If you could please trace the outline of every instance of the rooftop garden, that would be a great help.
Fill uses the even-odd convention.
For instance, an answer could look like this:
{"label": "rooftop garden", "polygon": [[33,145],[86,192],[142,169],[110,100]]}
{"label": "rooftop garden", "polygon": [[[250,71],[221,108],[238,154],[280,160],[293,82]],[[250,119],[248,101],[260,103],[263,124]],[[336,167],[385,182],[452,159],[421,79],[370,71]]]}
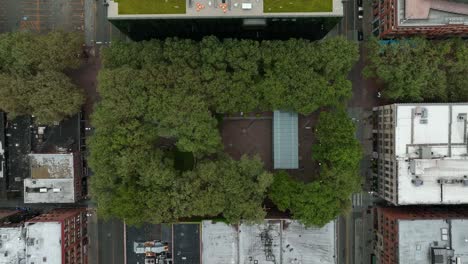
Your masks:
{"label": "rooftop garden", "polygon": [[264,0],[264,13],[273,13],[294,12],[332,12],[333,6],[333,0]]}
{"label": "rooftop garden", "polygon": [[119,14],[123,15],[142,14],[184,14],[186,11],[186,4],[185,0],[115,0],[118,4]]}

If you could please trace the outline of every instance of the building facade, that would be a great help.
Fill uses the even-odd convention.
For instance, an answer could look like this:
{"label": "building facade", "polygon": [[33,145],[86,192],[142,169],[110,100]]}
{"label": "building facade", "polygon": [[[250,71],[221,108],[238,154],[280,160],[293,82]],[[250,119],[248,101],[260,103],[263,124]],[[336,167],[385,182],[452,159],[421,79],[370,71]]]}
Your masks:
{"label": "building facade", "polygon": [[373,0],[373,34],[383,39],[420,35],[429,37],[468,36],[468,2],[449,0]]}
{"label": "building facade", "polygon": [[468,241],[466,236],[468,229],[468,208],[451,208],[391,207],[378,207],[374,225],[376,233],[376,243],[374,246],[375,255],[377,256],[377,263],[384,264],[410,263],[415,264],[435,264],[466,263],[468,260]]}
{"label": "building facade", "polygon": [[377,192],[385,200],[395,205],[436,204],[468,204],[468,140],[467,125],[468,103],[458,103],[456,104],[397,104],[382,106],[374,108],[374,154],[374,176],[377,180]]}

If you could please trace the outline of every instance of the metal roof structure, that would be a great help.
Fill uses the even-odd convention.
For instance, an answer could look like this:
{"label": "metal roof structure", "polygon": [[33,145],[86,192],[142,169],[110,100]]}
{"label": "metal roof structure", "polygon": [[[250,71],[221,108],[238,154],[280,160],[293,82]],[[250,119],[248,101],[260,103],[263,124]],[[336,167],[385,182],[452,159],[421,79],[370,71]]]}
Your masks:
{"label": "metal roof structure", "polygon": [[274,169],[298,169],[299,165],[298,148],[298,114],[294,112],[279,111],[275,110],[273,117],[273,140],[274,150],[273,148],[274,156]]}

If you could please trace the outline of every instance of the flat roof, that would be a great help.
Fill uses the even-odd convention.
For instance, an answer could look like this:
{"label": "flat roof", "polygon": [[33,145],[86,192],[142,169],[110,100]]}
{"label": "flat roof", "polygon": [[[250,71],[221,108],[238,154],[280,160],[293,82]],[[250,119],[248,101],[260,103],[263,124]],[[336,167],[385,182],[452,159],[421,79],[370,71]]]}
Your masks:
{"label": "flat roof", "polygon": [[24,179],[24,203],[75,203],[74,155],[70,153],[68,154],[30,154],[31,178]]}
{"label": "flat roof", "polygon": [[[398,254],[400,263],[425,264],[430,264],[434,263],[432,259],[431,248],[445,248],[452,249],[454,254],[453,259],[459,258],[462,261],[459,263],[468,263],[468,244],[465,239],[468,235],[468,219],[454,219],[450,220],[442,219],[429,219],[413,220],[398,220],[398,231],[399,250]],[[437,262],[440,263],[453,263],[446,260],[446,262]]]}
{"label": "flat roof", "polygon": [[230,225],[220,222],[214,223],[210,220],[202,221],[202,241],[203,263],[210,264],[217,264],[221,263],[232,264],[236,263],[249,264],[256,260],[260,264],[274,264],[304,263],[311,264],[333,264],[337,263],[335,257],[336,253],[336,237],[335,222],[333,221],[321,228],[313,227],[307,228],[298,222],[291,220],[265,220],[262,224],[248,225],[250,224]]}
{"label": "flat roof", "polygon": [[74,156],[70,153],[64,154],[29,154],[30,159],[31,175],[31,179],[73,179],[74,177]]}
{"label": "flat roof", "polygon": [[32,223],[26,222],[26,253],[27,259],[26,263],[62,263],[62,247],[61,242],[62,238],[61,231],[61,224],[58,222],[38,222]]}
{"label": "flat roof", "polygon": [[30,116],[19,116],[7,121],[6,130],[6,141],[9,143],[6,150],[7,154],[7,168],[6,187],[7,191],[15,191],[20,192],[23,188],[23,179],[30,176],[29,163],[29,155],[31,151],[31,129],[32,121]]}
{"label": "flat roof", "polygon": [[25,251],[26,247],[25,238],[25,231],[22,225],[15,227],[1,227],[0,230],[1,245],[0,250],[0,263],[16,264],[19,263],[25,263],[26,255]]}
{"label": "flat roof", "polygon": [[298,114],[294,112],[281,111],[275,110],[273,116],[273,139],[274,169],[296,169],[299,167],[298,146]]}
{"label": "flat roof", "polygon": [[178,224],[173,224],[173,259],[175,264],[180,263],[184,263],[197,264],[201,263],[200,254],[200,224],[196,223],[182,223]]}
{"label": "flat roof", "polygon": [[[288,17],[324,17],[343,16],[343,4],[341,0],[332,0],[332,12],[292,12],[270,13],[264,12],[263,3],[264,0],[229,0],[225,1],[227,8],[225,13],[219,5],[223,2],[220,0],[186,0],[186,12],[182,14],[147,14],[125,15],[119,14],[118,7],[119,4],[113,0],[108,0],[108,19],[179,19],[183,18],[187,19],[198,18],[265,18]],[[200,11],[197,7],[197,3],[204,6]]]}
{"label": "flat roof", "polygon": [[417,204],[459,204],[468,203],[468,180],[464,181],[468,172],[468,141],[467,124],[468,102],[458,104],[397,104],[395,108],[395,144],[394,148],[398,172],[398,204],[402,205]]}
{"label": "flat roof", "polygon": [[444,0],[398,0],[397,7],[398,7],[397,18],[397,22],[400,27],[410,26],[408,27],[421,26],[439,26],[452,24],[453,25],[464,25],[468,26],[468,3],[460,3]]}

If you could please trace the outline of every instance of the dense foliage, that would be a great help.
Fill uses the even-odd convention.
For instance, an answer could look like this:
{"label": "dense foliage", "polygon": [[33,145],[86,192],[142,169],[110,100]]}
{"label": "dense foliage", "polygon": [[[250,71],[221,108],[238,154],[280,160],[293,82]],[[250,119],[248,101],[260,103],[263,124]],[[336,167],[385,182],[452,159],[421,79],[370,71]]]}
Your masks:
{"label": "dense foliage", "polygon": [[331,112],[320,112],[316,135],[318,142],[314,147],[313,159],[321,164],[319,179],[311,183],[304,183],[291,179],[285,171],[275,174],[273,183],[270,190],[269,197],[282,211],[290,210],[294,217],[300,220],[307,225],[323,225],[327,223],[350,206],[350,197],[352,193],[359,191],[361,180],[359,173],[359,167],[362,154],[361,146],[355,137],[355,127],[344,110],[337,109]]}
{"label": "dense foliage", "polygon": [[84,99],[83,95],[63,72],[66,69],[79,67],[80,62],[79,55],[81,50],[82,40],[79,35],[72,33],[54,32],[44,35],[36,35],[32,33],[18,32],[0,34],[0,109],[7,112],[12,116],[27,114],[36,116],[38,122],[47,124],[59,121],[68,116],[78,112]]}
{"label": "dense foliage", "polygon": [[224,154],[215,114],[278,109],[294,110],[304,114],[310,113],[321,107],[338,105],[351,95],[351,84],[345,77],[358,56],[356,45],[340,38],[327,40],[317,43],[304,40],[274,41],[228,40],[220,41],[213,37],[208,37],[199,42],[173,39],[128,43],[114,43],[111,48],[102,50],[104,67],[99,76],[99,90],[102,100],[97,107],[92,121],[97,130],[89,143],[91,153],[88,161],[94,172],[91,188],[102,215],[122,218],[132,225],[147,221],[155,223],[166,222],[186,217],[223,215],[230,223],[242,220],[259,221],[266,215],[262,205],[273,179],[272,175],[264,171],[262,162],[256,157],[244,157],[238,162]]}
{"label": "dense foliage", "polygon": [[368,51],[368,63],[364,72],[366,77],[376,77],[385,83],[386,87],[382,93],[386,98],[397,101],[410,101],[415,102],[426,101],[443,102],[447,101],[454,102],[468,100],[468,58],[468,43],[460,39],[450,39],[442,41],[435,41],[418,38],[398,41],[389,44],[380,44],[375,38],[367,43]]}

